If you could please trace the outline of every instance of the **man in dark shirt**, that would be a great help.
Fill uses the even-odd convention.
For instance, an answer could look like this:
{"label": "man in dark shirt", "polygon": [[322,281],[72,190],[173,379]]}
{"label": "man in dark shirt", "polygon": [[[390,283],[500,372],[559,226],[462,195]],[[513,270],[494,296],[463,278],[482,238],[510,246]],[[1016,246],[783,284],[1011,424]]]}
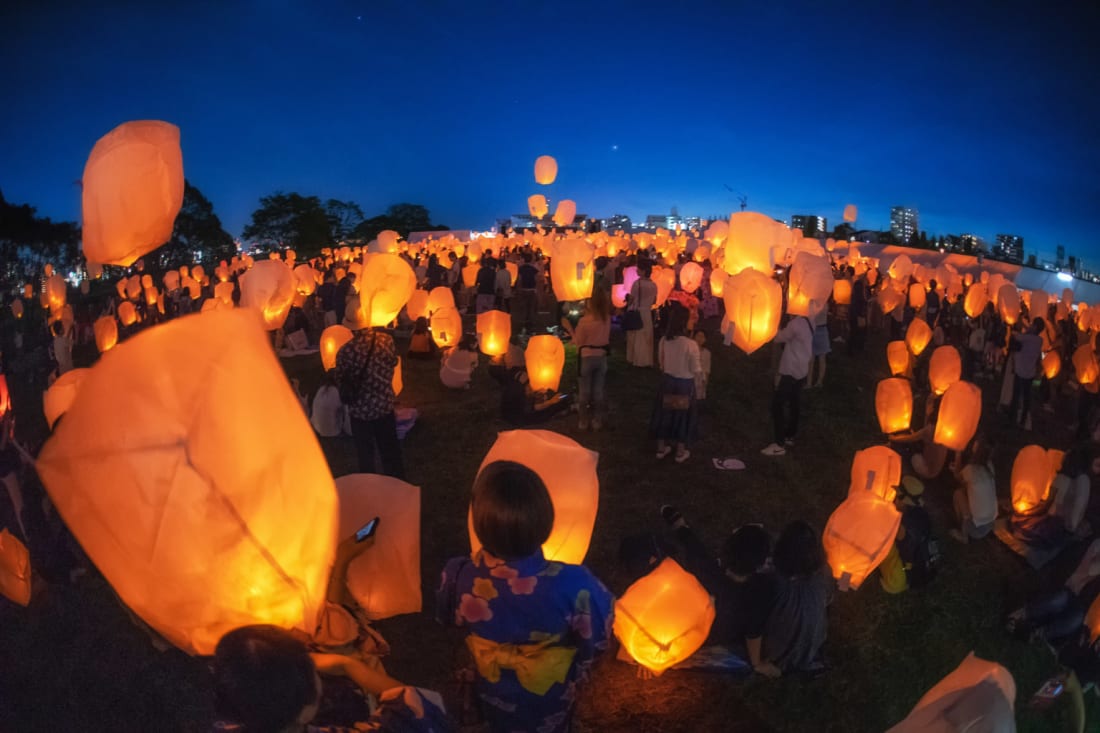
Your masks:
{"label": "man in dark shirt", "polygon": [[523,328],[530,332],[534,326],[536,303],[536,289],[539,270],[533,263],[533,258],[530,252],[524,252],[522,256],[523,262],[518,269],[517,286],[513,296],[514,300],[514,314]]}
{"label": "man in dark shirt", "polygon": [[334,309],[337,315],[344,313],[348,299],[355,291],[354,286],[356,279],[355,274],[349,272],[335,285],[335,298]]}
{"label": "man in dark shirt", "polygon": [[339,310],[337,306],[336,285],[334,277],[331,273],[327,273],[324,278],[324,281],[317,291],[318,296],[325,319],[325,326],[334,325],[337,321]]}
{"label": "man in dark shirt", "polygon": [[476,311],[479,314],[494,308],[496,296],[496,264],[494,259],[486,256],[482,258],[475,285],[477,294]]}

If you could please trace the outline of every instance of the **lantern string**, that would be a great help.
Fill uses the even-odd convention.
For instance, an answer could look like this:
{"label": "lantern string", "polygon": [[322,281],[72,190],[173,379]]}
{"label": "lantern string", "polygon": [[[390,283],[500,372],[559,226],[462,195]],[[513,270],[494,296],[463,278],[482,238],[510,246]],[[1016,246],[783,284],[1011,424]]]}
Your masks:
{"label": "lantern string", "polygon": [[687,635],[691,629],[688,629],[674,637],[666,643],[661,642],[649,633],[641,622],[632,615],[622,604],[618,604],[615,612],[624,614],[646,638],[664,652],[668,652],[673,644],[681,638]]}

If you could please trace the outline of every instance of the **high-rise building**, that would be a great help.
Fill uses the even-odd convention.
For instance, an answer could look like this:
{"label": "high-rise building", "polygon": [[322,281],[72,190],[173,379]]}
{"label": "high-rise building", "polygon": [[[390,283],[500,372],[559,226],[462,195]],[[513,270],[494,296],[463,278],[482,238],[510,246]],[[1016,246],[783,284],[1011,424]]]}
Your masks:
{"label": "high-rise building", "polygon": [[997,234],[995,238],[996,244],[994,250],[995,255],[1000,259],[1019,264],[1024,262],[1024,242],[1023,238],[1017,235],[1005,234]]}
{"label": "high-rise building", "polygon": [[917,233],[919,229],[919,215],[916,208],[896,206],[891,208],[890,225],[891,235],[900,243],[909,243]]}
{"label": "high-rise building", "polygon": [[629,234],[632,230],[632,222],[629,216],[621,214],[616,214],[605,221],[604,230],[608,232],[613,233],[620,230]]}
{"label": "high-rise building", "polygon": [[1065,264],[1065,249],[1063,245],[1058,245],[1056,249],[1056,263],[1055,261],[1056,268],[1060,270]]}
{"label": "high-rise building", "polygon": [[803,231],[806,236],[813,237],[827,232],[827,218],[814,215],[793,215],[791,218],[791,229],[795,229]]}

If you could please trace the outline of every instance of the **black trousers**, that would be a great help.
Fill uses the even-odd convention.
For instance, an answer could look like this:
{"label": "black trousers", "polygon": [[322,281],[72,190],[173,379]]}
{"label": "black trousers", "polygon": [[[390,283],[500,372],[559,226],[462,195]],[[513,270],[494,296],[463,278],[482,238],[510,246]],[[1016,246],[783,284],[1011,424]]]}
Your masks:
{"label": "black trousers", "polygon": [[799,400],[801,390],[804,380],[795,378],[789,375],[781,375],[780,380],[774,392],[771,407],[776,445],[782,445],[786,439],[793,439],[797,431],[799,416]]}
{"label": "black trousers", "polygon": [[359,473],[376,473],[375,456],[376,448],[381,460],[383,474],[403,479],[404,475],[401,448],[397,437],[395,412],[391,412],[375,420],[362,420],[352,417],[351,422],[352,433],[359,459]]}

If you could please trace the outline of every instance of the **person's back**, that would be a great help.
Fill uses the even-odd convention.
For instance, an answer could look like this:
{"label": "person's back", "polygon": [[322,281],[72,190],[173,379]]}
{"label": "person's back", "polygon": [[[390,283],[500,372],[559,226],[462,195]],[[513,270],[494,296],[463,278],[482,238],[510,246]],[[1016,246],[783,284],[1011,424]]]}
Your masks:
{"label": "person's back", "polygon": [[764,656],[784,672],[801,671],[816,671],[822,667],[820,653],[827,634],[826,608],[829,598],[828,581],[823,571],[824,559],[819,540],[813,530],[805,522],[795,522],[785,528],[776,544],[775,561],[779,584],[775,605],[768,620],[764,637]]}
{"label": "person's back", "polygon": [[1012,337],[1019,346],[1014,356],[1014,371],[1017,377],[1029,379],[1033,379],[1036,375],[1036,371],[1042,347],[1042,337],[1038,334],[1029,332]]}

